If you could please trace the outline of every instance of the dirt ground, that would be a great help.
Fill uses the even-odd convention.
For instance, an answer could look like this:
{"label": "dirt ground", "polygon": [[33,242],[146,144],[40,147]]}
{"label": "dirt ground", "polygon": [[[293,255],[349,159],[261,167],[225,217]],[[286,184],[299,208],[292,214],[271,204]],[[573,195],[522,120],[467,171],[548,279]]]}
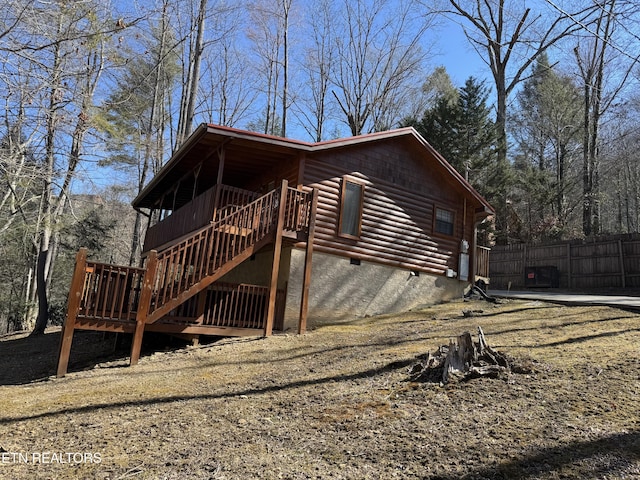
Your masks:
{"label": "dirt ground", "polygon": [[[498,305],[476,301],[447,303],[404,315],[366,318],[346,324],[327,325],[304,335],[277,335],[264,339],[226,339],[200,346],[148,352],[136,367],[126,367],[126,358],[103,357],[113,349],[113,340],[94,333],[75,333],[70,373],[63,380],[52,377],[59,333],[54,330],[38,340],[15,335],[2,338],[0,352],[0,478],[87,479],[441,479],[640,479],[640,315],[606,307],[567,307],[538,302],[506,301]],[[514,358],[523,373],[512,373],[501,379],[483,378],[447,384],[412,381],[411,370],[423,356],[465,331],[474,332],[481,326],[491,347]]]}

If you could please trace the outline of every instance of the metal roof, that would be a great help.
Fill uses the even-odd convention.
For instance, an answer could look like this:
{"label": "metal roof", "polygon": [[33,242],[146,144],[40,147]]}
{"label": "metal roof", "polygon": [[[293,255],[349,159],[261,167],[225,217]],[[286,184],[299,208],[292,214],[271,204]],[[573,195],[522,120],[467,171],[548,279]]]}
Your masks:
{"label": "metal roof", "polygon": [[[217,180],[219,161],[218,150],[223,145],[225,154],[223,183],[230,185],[242,185],[246,179],[258,176],[279,166],[283,161],[287,162],[296,158],[303,153],[324,152],[331,149],[348,148],[353,146],[395,138],[400,138],[412,143],[420,150],[428,154],[426,159],[433,165],[449,174],[453,182],[478,202],[487,215],[495,212],[486,200],[412,127],[398,129],[339,139],[313,143],[261,134],[238,129],[202,123],[132,202],[134,208],[152,208],[156,206],[164,194],[172,190],[180,179],[187,178],[201,162],[199,178],[206,178],[211,185]],[[181,204],[190,201],[193,187],[186,187],[176,191],[176,203]]]}

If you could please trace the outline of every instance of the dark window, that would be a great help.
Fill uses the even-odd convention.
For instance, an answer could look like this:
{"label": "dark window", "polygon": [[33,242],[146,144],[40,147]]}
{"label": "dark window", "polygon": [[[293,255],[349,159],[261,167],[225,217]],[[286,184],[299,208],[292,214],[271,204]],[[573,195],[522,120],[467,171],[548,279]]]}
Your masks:
{"label": "dark window", "polygon": [[436,208],[435,229],[436,232],[448,235],[454,235],[454,214],[452,211]]}
{"label": "dark window", "polygon": [[361,224],[364,193],[364,185],[355,181],[349,179],[343,178],[342,182],[339,233],[340,236],[359,238],[361,231]]}

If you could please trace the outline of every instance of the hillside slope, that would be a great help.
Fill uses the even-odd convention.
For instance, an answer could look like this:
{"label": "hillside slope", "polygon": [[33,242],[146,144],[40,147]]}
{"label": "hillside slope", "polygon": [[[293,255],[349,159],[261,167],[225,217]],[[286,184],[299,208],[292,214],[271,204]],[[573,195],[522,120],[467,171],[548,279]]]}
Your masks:
{"label": "hillside slope", "polygon": [[[606,307],[565,307],[538,302],[506,301],[498,305],[456,302],[402,315],[370,318],[351,323],[325,326],[303,336],[279,335],[264,339],[237,339],[143,356],[137,367],[127,368],[125,360],[112,360],[81,371],[72,363],[83,355],[72,353],[71,373],[63,379],[52,378],[26,383],[42,374],[23,355],[24,382],[16,372],[0,389],[0,478],[197,479],[317,479],[473,479],[640,478],[640,316]],[[492,347],[515,358],[526,372],[499,379],[484,378],[447,384],[411,382],[410,369],[419,358],[466,330],[473,332],[480,325]],[[20,369],[10,351],[20,343],[16,337],[5,337],[0,344],[2,368]],[[50,346],[38,345],[41,354],[57,347],[57,335],[51,335]]]}

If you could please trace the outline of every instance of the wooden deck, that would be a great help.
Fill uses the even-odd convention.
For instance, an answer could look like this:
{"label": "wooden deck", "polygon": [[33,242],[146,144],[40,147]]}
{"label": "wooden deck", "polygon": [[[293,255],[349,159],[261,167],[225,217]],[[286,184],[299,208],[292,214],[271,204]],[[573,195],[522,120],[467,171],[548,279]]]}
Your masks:
{"label": "wooden deck", "polygon": [[[165,241],[165,247],[146,253],[144,268],[111,265],[88,261],[86,248],[78,253],[70,291],[67,315],[63,329],[58,362],[58,376],[66,374],[74,329],[99,330],[134,334],[131,352],[131,365],[137,362],[144,330],[171,333],[217,335],[271,335],[277,308],[284,307],[284,294],[277,290],[278,267],[283,237],[307,240],[308,270],[310,266],[317,191],[289,188],[285,180],[282,186],[260,197],[244,194],[238,189],[217,187],[215,195],[208,191],[204,197],[174,213],[174,220],[160,226],[150,244]],[[216,284],[217,280],[270,243],[275,244],[270,286]],[[207,203],[212,194],[215,199],[209,223],[187,234],[181,231],[190,223],[178,220],[178,212],[190,214],[196,204]],[[299,330],[303,330],[306,323],[306,298],[302,299]],[[228,202],[249,201],[244,206]],[[176,238],[171,242],[166,243],[167,238]]]}

